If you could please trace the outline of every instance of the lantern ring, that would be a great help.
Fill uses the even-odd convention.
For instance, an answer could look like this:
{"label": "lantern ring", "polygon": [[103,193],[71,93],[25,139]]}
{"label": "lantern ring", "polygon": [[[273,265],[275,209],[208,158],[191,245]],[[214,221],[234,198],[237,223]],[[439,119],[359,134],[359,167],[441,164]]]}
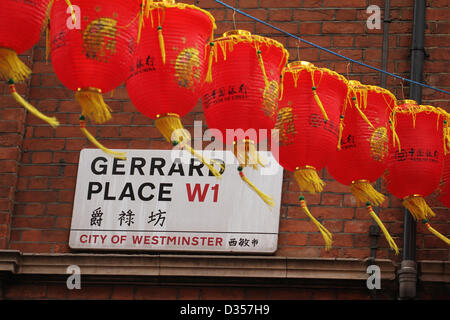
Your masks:
{"label": "lantern ring", "polygon": [[79,88],[78,87],[77,92],[85,91],[97,93],[102,93],[102,90],[94,87],[88,87],[84,89],[83,88]]}
{"label": "lantern ring", "polygon": [[305,61],[296,61],[289,63],[287,66],[287,68],[291,69],[298,68],[304,68],[308,67],[311,68],[316,67],[311,62]]}
{"label": "lantern ring", "polygon": [[239,142],[244,143],[256,144],[254,143],[256,142],[250,139],[241,139],[243,140],[236,142],[238,141],[233,141],[233,145],[234,143],[235,145],[239,143]]}
{"label": "lantern ring", "polygon": [[158,119],[166,117],[174,117],[179,118],[180,116],[178,114],[174,113],[167,113],[163,114],[157,114],[156,117]]}
{"label": "lantern ring", "polygon": [[316,168],[312,166],[306,165],[302,167],[296,167],[295,171],[303,170],[304,169],[311,169],[316,170]]}
{"label": "lantern ring", "polygon": [[350,183],[353,185],[357,183],[370,183],[370,181],[365,179],[361,179],[359,180],[355,180]]}
{"label": "lantern ring", "polygon": [[401,100],[397,101],[397,104],[400,105],[407,104],[418,105],[418,103],[414,100],[408,99],[404,99],[406,100]]}
{"label": "lantern ring", "polygon": [[403,198],[403,200],[406,200],[414,198],[423,198],[423,196],[419,194],[414,194]]}
{"label": "lantern ring", "polygon": [[231,30],[224,33],[223,32],[223,37],[227,37],[233,35],[241,35],[250,36],[252,35],[250,31],[238,29],[239,30]]}

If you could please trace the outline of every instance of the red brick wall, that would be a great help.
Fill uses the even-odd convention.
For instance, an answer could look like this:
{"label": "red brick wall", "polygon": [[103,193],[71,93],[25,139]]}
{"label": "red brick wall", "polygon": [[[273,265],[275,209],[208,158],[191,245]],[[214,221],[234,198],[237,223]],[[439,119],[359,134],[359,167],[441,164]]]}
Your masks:
{"label": "red brick wall", "polygon": [[[189,285],[185,286],[155,285],[137,285],[117,284],[113,285],[105,284],[82,284],[80,290],[68,290],[65,284],[57,283],[35,283],[31,286],[29,282],[10,284],[4,290],[4,299],[13,299],[40,300],[44,299],[55,300],[63,299],[100,300],[337,300],[369,300],[373,299],[386,300],[395,300],[397,296],[388,290],[377,290],[377,293],[371,293],[368,289],[348,288],[308,288],[278,287],[224,286],[199,286]],[[416,299],[425,300],[448,300],[448,288],[441,286],[430,286],[425,288],[419,287]],[[277,316],[282,311],[278,309]],[[293,307],[288,304],[284,306]]]}
{"label": "red brick wall", "polygon": [[[63,87],[53,72],[51,62],[45,62],[45,42],[42,38],[40,43],[22,57],[33,69],[32,79],[28,83],[19,87],[21,93],[42,111],[59,119],[61,126],[55,130],[21,109],[8,95],[6,85],[0,86],[0,196],[0,249],[15,249],[30,253],[69,253],[68,242],[79,153],[82,148],[92,147],[79,131],[78,120],[80,109],[71,91]],[[377,67],[381,67],[382,45],[382,30],[368,30],[366,26],[366,7],[375,3],[383,9],[384,1],[376,0],[227,0],[226,2],[276,26],[327,48]],[[365,258],[370,255],[369,225],[373,224],[365,209],[357,207],[347,187],[337,183],[324,171],[323,176],[328,184],[322,194],[305,196],[312,212],[334,234],[334,246],[329,252],[324,251],[322,238],[315,228],[301,212],[298,201],[298,188],[291,173],[286,173],[284,178],[278,255],[314,257]],[[104,125],[89,128],[109,148],[157,149],[169,147],[163,140],[149,119],[138,113],[129,100],[126,90],[123,86],[114,91],[114,96],[104,95],[113,112],[113,120]],[[425,64],[425,82],[450,91],[450,13],[447,0],[429,0],[427,11],[426,50],[429,56]],[[298,51],[301,60],[308,60],[321,67],[328,67],[348,77],[367,84],[380,85],[380,74],[303,44],[297,49],[298,42],[236,13],[235,20],[237,27],[278,40],[289,49],[292,60],[296,60]],[[413,0],[391,0],[390,42],[388,70],[409,78],[411,36],[413,12]],[[450,252],[447,246],[428,233],[423,226],[418,225],[417,256],[419,260],[448,260]],[[400,248],[402,244],[403,209],[399,200],[390,196],[379,214]],[[210,0],[190,1],[209,11],[217,18],[218,34],[233,28],[233,12]],[[435,228],[446,234],[450,234],[450,214],[448,209],[442,208],[433,196],[428,199],[435,206],[437,217],[432,221]],[[427,89],[423,89],[424,103],[449,109],[449,96]],[[388,88],[399,98],[408,97],[408,84],[388,76]],[[394,256],[381,235],[376,258],[389,258],[399,261],[402,255]],[[191,129],[194,120],[205,120],[199,103],[196,108],[182,120]],[[110,287],[107,295],[115,294]]]}

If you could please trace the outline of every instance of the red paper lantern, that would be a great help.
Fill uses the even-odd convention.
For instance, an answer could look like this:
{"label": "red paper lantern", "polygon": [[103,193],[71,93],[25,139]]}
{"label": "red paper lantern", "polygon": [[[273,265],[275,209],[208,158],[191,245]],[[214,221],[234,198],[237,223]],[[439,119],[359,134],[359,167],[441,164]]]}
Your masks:
{"label": "red paper lantern", "polygon": [[430,231],[449,244],[449,240],[430,227],[428,220],[436,215],[427,204],[424,198],[434,192],[439,185],[442,174],[444,162],[444,136],[443,123],[445,116],[444,110],[430,106],[418,105],[414,100],[405,100],[399,102],[392,115],[392,132],[389,141],[389,150],[388,167],[385,177],[388,191],[395,196],[403,200],[403,204],[416,219],[424,222]]}
{"label": "red paper lantern", "polygon": [[390,91],[376,86],[363,85],[358,81],[351,80],[348,84],[349,88],[346,107],[341,116],[342,129],[340,133],[340,139],[337,151],[327,166],[328,171],[335,180],[350,187],[351,191],[359,203],[365,203],[371,216],[378,224],[392,248],[398,253],[398,247],[377,215],[372,209],[372,204],[379,205],[385,200],[385,196],[373,188],[372,183],[379,179],[387,169],[389,116],[396,105],[396,99]]}
{"label": "red paper lantern", "polygon": [[[239,173],[241,177],[268,205],[273,206],[273,200],[253,185],[244,175],[243,170],[246,166],[251,166],[256,169],[261,162],[256,151],[257,146],[266,136],[260,136],[258,130],[264,130],[268,131],[274,128],[280,92],[280,80],[282,71],[288,59],[289,54],[280,43],[274,40],[256,35],[244,30],[233,30],[224,33],[222,37],[216,39],[208,45],[209,64],[207,80],[204,87],[202,100],[205,117],[209,128],[218,130],[221,134],[217,138],[230,146],[234,145],[233,150],[240,164]],[[233,136],[227,138],[227,130],[233,130]]]}
{"label": "red paper lantern", "polygon": [[82,108],[82,114],[80,118],[80,127],[88,139],[106,152],[122,158],[123,154],[113,152],[105,148],[96,141],[85,128],[85,119],[88,118],[97,123],[104,123],[111,118],[111,110],[103,101],[102,93],[106,93],[117,87],[126,80],[138,32],[138,21],[142,0],[73,0],[72,4],[80,7],[80,29],[68,26],[67,6],[62,1],[56,1],[52,7],[50,21],[51,58],[55,73],[65,86],[75,92],[75,96]]}
{"label": "red paper lantern", "polygon": [[[293,172],[301,191],[307,191],[311,193],[322,192],[324,184],[317,172],[327,165],[338,145],[340,116],[347,94],[348,88],[346,79],[340,75],[326,68],[319,68],[308,62],[300,61],[289,64],[284,73],[284,93],[279,107],[277,122],[275,128],[279,130],[279,153],[278,162],[286,169]],[[328,249],[331,245],[331,234],[310,214],[303,196],[300,199],[302,208],[317,226],[324,237]]]}
{"label": "red paper lantern", "polygon": [[50,0],[31,0],[27,1],[7,0],[2,0],[0,4],[0,75],[1,79],[6,80],[12,79],[16,82],[25,81],[32,71],[16,56],[32,48],[39,40],[43,31],[45,30],[47,8]]}
{"label": "red paper lantern", "polygon": [[216,169],[192,149],[189,145],[191,138],[188,131],[184,130],[180,118],[184,116],[194,108],[200,98],[200,90],[204,83],[207,67],[205,56],[205,46],[212,37],[215,27],[215,20],[211,14],[195,6],[172,1],[150,2],[146,9],[145,24],[129,73],[129,77],[126,84],[130,99],[139,111],[146,116],[155,120],[155,124],[165,138],[176,145],[180,144],[200,159],[215,175],[219,175]]}
{"label": "red paper lantern", "polygon": [[39,40],[42,33],[45,29],[47,22],[46,16],[47,10],[50,0],[31,0],[27,1],[7,0],[0,1],[0,79],[8,81],[11,93],[15,100],[33,114],[55,127],[59,124],[56,118],[51,118],[44,115],[26,101],[16,92],[15,83],[24,81],[30,76],[31,71],[18,57],[18,55],[32,48]]}

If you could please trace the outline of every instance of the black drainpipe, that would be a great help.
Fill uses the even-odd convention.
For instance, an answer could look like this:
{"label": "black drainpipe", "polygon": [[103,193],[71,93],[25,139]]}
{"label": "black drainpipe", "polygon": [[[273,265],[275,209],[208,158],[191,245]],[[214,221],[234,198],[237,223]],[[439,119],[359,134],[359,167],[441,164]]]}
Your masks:
{"label": "black drainpipe", "polygon": [[[389,44],[389,25],[391,21],[390,16],[390,0],[386,0],[384,8],[383,27],[383,35],[382,58],[382,69],[387,71],[387,67]],[[370,247],[370,256],[367,262],[370,265],[375,264],[377,249],[378,251],[378,239],[381,233],[381,229],[380,228],[374,220],[369,229],[369,235],[371,240]],[[386,74],[382,73],[381,76],[381,87],[386,88]],[[381,179],[378,179],[375,185],[376,191],[381,191]],[[371,296],[373,300],[377,299],[377,290],[371,290]],[[374,211],[378,216],[380,211],[378,207],[374,207]]]}
{"label": "black drainpipe", "polygon": [[[416,253],[416,223],[409,211],[405,209],[404,214],[403,256],[399,273],[399,297],[401,300],[414,299],[416,296],[417,276]],[[425,18],[426,0],[415,0],[414,7],[414,18],[411,57],[411,79],[418,82],[423,82],[423,66],[425,57],[424,42],[426,22]],[[422,101],[422,87],[411,83],[410,88],[410,99],[414,100],[420,105]]]}
{"label": "black drainpipe", "polygon": [[[386,71],[387,69],[388,56],[389,42],[389,26],[392,20],[390,18],[390,0],[386,0],[384,8],[383,29],[384,27],[383,34],[382,65],[382,69]],[[381,87],[386,88],[386,80],[387,76],[384,72],[381,75]]]}

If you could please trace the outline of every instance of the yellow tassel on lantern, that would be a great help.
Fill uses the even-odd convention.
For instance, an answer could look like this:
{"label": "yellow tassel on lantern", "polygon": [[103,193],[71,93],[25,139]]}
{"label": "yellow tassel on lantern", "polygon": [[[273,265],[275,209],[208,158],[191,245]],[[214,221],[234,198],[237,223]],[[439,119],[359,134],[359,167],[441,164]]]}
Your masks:
{"label": "yellow tassel on lantern", "polygon": [[149,1],[145,0],[143,0],[143,2],[141,5],[141,10],[139,14],[138,30],[137,39],[137,43],[139,43],[141,38],[142,30],[144,26],[144,18],[147,14],[148,15],[149,10],[148,7],[150,5]]}
{"label": "yellow tassel on lantern", "polygon": [[393,239],[384,225],[381,220],[373,210],[373,209],[370,202],[366,202],[366,206],[370,215],[380,228],[389,244],[391,249],[394,250],[396,255],[400,252],[399,251],[398,247]]}
{"label": "yellow tassel on lantern", "polygon": [[49,117],[43,114],[37,109],[29,103],[17,93],[14,83],[11,79],[8,83],[9,83],[10,91],[12,96],[18,103],[24,107],[35,116],[48,123],[53,127],[55,128],[55,127],[59,126],[59,124],[58,120],[54,117]]}
{"label": "yellow tassel on lantern", "polygon": [[71,8],[71,15],[73,24],[76,24],[76,17],[75,10],[74,10],[72,5],[70,1],[69,0],[65,0],[65,1],[69,8]]}
{"label": "yellow tassel on lantern", "polygon": [[419,195],[413,195],[403,199],[403,204],[409,211],[412,214],[416,221],[423,220],[427,220],[430,218],[435,216],[435,214],[432,210],[428,205],[423,197]]}
{"label": "yellow tassel on lantern", "polygon": [[298,184],[301,191],[307,191],[313,194],[322,192],[325,185],[325,183],[319,176],[315,168],[311,166],[306,166],[303,168],[297,168],[294,173],[294,177]]}
{"label": "yellow tassel on lantern", "polygon": [[214,42],[210,42],[210,49],[208,61],[208,67],[205,81],[208,83],[211,83],[212,81],[212,65],[214,56],[216,53],[215,46]]}
{"label": "yellow tassel on lantern", "polygon": [[264,193],[258,188],[247,178],[243,172],[243,167],[241,166],[238,167],[239,174],[242,180],[248,184],[250,188],[254,190],[263,201],[272,208],[275,204],[273,198],[268,195]]}
{"label": "yellow tassel on lantern", "polygon": [[263,192],[257,187],[247,178],[243,172],[244,168],[249,166],[256,170],[260,164],[260,166],[265,167],[258,153],[255,145],[253,141],[246,139],[236,143],[235,141],[233,151],[235,156],[240,164],[238,168],[239,174],[242,180],[249,185],[250,188],[254,190],[265,203],[271,207],[275,205],[273,198]]}
{"label": "yellow tassel on lantern", "polygon": [[313,70],[311,71],[310,71],[312,82],[313,87],[312,88],[314,98],[317,104],[321,110],[325,120],[328,121],[329,119],[325,109],[317,93],[317,88],[315,84],[315,80],[314,77],[315,71]]}
{"label": "yellow tassel on lantern", "polygon": [[341,143],[343,134],[344,126],[344,115],[341,115],[340,118],[339,129],[338,140],[338,144],[337,149],[340,150],[341,150]]}
{"label": "yellow tassel on lantern", "polygon": [[7,48],[0,48],[0,79],[7,81],[11,79],[16,83],[24,81],[30,77],[31,71],[19,58],[15,51]]}
{"label": "yellow tassel on lantern", "polygon": [[267,76],[266,71],[264,64],[264,62],[262,56],[261,49],[260,51],[259,46],[256,46],[257,50],[257,55],[258,59],[263,75],[266,86],[266,87],[269,86],[269,81]]}
{"label": "yellow tassel on lantern", "polygon": [[429,231],[437,237],[443,241],[448,245],[450,245],[450,239],[449,239],[430,226],[428,220],[423,220],[423,222]]}
{"label": "yellow tassel on lantern", "polygon": [[76,92],[75,97],[78,102],[82,108],[82,114],[86,116],[90,119],[99,124],[106,122],[112,118],[111,114],[111,110],[108,105],[104,102],[101,90],[94,88],[89,88],[85,89],[80,89]]}
{"label": "yellow tassel on lantern", "polygon": [[354,105],[357,110],[361,116],[369,126],[373,129],[375,129],[375,128],[367,117],[363,112],[359,106],[359,105],[356,101],[356,97],[353,97],[354,102],[355,101]]}
{"label": "yellow tassel on lantern", "polygon": [[356,181],[353,181],[351,185],[351,191],[354,196],[359,204],[364,203],[370,202],[378,206],[382,204],[385,200],[385,196],[379,192],[371,185],[369,181],[365,180],[360,180]]}
{"label": "yellow tassel on lantern", "polygon": [[158,36],[161,53],[163,64],[167,63],[166,62],[166,55],[164,39],[162,30],[162,26],[158,26]]}
{"label": "yellow tassel on lantern", "polygon": [[185,130],[178,115],[173,113],[169,113],[163,116],[158,115],[155,121],[155,125],[160,132],[167,141],[175,145],[179,145],[187,150],[195,157],[201,161],[216,177],[220,178],[221,176],[220,172],[208,161],[204,157],[198,153],[192,148],[190,147],[189,142],[191,139],[189,132]]}
{"label": "yellow tassel on lantern", "polygon": [[80,118],[80,129],[87,139],[97,147],[107,154],[119,159],[124,160],[126,160],[126,153],[120,152],[116,152],[109,149],[102,145],[86,128],[86,120],[83,114]]}
{"label": "yellow tassel on lantern", "polygon": [[310,212],[308,208],[304,197],[300,196],[299,200],[300,200],[301,207],[303,211],[310,219],[316,226],[322,235],[324,239],[325,243],[325,248],[327,251],[331,248],[332,244],[332,234],[314,217]]}
{"label": "yellow tassel on lantern", "polygon": [[265,167],[258,153],[255,145],[253,141],[245,139],[237,143],[235,141],[233,151],[240,165],[244,167],[251,166],[254,170],[258,169],[258,165]]}

